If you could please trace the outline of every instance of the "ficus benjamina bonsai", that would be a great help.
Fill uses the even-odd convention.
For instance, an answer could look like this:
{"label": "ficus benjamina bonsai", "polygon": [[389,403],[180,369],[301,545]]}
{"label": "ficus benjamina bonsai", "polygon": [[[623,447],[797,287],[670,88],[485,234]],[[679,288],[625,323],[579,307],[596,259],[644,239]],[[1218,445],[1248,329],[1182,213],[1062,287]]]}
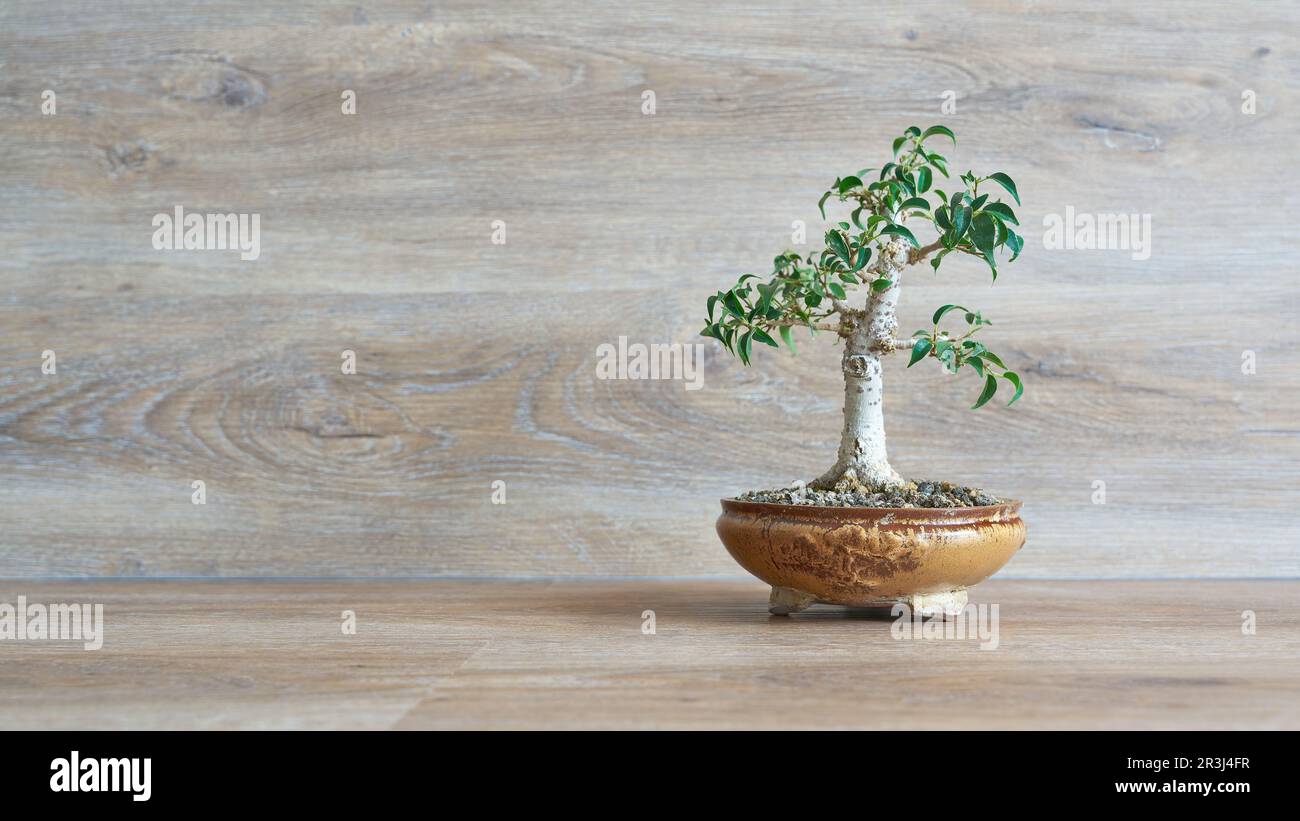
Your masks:
{"label": "ficus benjamina bonsai", "polygon": [[[748,366],[755,342],[779,348],[776,335],[795,351],[794,328],[835,332],[843,342],[842,370],[845,382],[844,423],[836,464],[810,486],[821,489],[860,485],[875,488],[900,487],[904,482],[887,459],[882,402],[882,357],[897,351],[910,351],[909,368],[925,359],[934,359],[950,373],[966,367],[980,379],[981,390],[972,408],[979,408],[993,398],[1001,378],[1014,390],[1009,405],[1022,396],[1023,382],[976,335],[992,323],[977,310],[947,303],[933,312],[931,328],[922,328],[906,338],[897,338],[896,311],[904,270],[927,259],[936,273],[947,256],[961,253],[981,259],[997,280],[999,256],[1013,262],[1024,247],[1016,216],[1003,194],[1020,203],[1014,180],[1002,171],[981,176],[969,171],[952,181],[946,157],[932,149],[939,137],[957,143],[951,129],[938,124],[923,131],[914,125],[893,141],[893,159],[878,169],[868,168],[837,179],[818,203],[824,220],[826,202],[833,197],[853,208],[847,221],[834,222],[825,235],[825,247],[804,257],[790,250],[775,257],[771,275],[744,274],[731,289],[715,293],[707,300],[707,324],[700,334],[715,339]],[[910,224],[927,223],[938,238],[921,246]],[[940,326],[964,317],[965,327],[954,331]],[[853,294],[865,292],[863,307],[854,307]]]}

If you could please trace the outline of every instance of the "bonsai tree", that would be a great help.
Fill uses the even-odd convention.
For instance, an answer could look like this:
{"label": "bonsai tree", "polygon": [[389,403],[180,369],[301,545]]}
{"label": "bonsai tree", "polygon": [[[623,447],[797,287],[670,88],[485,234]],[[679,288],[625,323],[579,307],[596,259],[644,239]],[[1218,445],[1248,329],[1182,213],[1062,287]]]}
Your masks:
{"label": "bonsai tree", "polygon": [[[731,289],[715,293],[707,299],[707,322],[700,335],[714,338],[748,366],[755,342],[778,348],[777,335],[795,352],[794,328],[834,332],[843,342],[842,369],[845,383],[843,428],[836,463],[810,486],[822,490],[877,490],[900,487],[905,483],[888,461],[883,416],[882,357],[899,350],[910,351],[909,367],[929,358],[952,373],[966,367],[979,378],[981,387],[973,408],[979,408],[994,396],[1001,378],[1014,390],[1009,405],[1022,396],[1021,379],[975,336],[990,323],[979,311],[948,303],[934,310],[931,327],[897,339],[896,310],[905,270],[928,259],[936,274],[943,260],[953,254],[971,255],[986,264],[996,282],[1000,255],[1014,261],[1024,247],[1016,216],[1002,194],[1020,202],[1012,177],[1000,172],[979,176],[969,171],[949,183],[948,159],[932,149],[937,137],[957,142],[952,130],[939,124],[925,130],[912,126],[893,141],[893,159],[878,169],[869,168],[837,179],[818,204],[824,220],[826,202],[833,197],[853,207],[847,221],[834,222],[825,234],[825,247],[804,257],[790,250],[775,257],[771,275],[744,274]],[[938,237],[922,246],[909,222],[931,229]],[[964,318],[965,326],[949,331],[947,325]],[[866,298],[855,307],[852,296],[864,292]]]}

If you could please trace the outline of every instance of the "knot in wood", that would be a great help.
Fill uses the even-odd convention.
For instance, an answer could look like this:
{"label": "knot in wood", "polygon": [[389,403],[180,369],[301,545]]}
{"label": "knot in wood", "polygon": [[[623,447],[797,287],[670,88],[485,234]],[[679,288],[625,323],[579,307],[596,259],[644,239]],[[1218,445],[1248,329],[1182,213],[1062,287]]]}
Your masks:
{"label": "knot in wood", "polygon": [[843,361],[843,370],[847,375],[860,378],[866,376],[868,368],[868,357],[860,354],[846,356]]}
{"label": "knot in wood", "polygon": [[894,270],[899,270],[910,262],[912,246],[904,240],[896,238],[889,242],[882,248],[881,261]]}
{"label": "knot in wood", "polygon": [[893,353],[897,348],[896,340],[891,335],[886,337],[873,339],[870,345],[870,349],[878,353],[883,354]]}

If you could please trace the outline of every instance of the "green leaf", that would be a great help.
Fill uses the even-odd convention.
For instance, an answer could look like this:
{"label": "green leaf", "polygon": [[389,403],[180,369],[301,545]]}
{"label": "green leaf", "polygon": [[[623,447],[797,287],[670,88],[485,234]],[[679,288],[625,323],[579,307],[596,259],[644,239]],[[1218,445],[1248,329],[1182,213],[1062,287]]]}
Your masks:
{"label": "green leaf", "polygon": [[982,212],[977,214],[973,217],[971,236],[974,245],[987,256],[994,247],[996,236],[996,225],[993,217]]}
{"label": "green leaf", "polygon": [[984,363],[979,357],[971,357],[966,360],[966,363],[972,367],[980,377],[984,377]]}
{"label": "green leaf", "polygon": [[935,356],[941,363],[946,371],[955,372],[959,366],[956,357],[956,350],[952,342],[946,339],[942,339],[935,343]]}
{"label": "green leaf", "polygon": [[952,229],[953,225],[949,216],[950,212],[947,206],[943,206],[934,212],[935,221],[939,228],[946,232]]}
{"label": "green leaf", "polygon": [[723,302],[723,306],[725,310],[730,313],[738,319],[744,319],[744,308],[739,299],[733,291],[729,291],[724,295]]}
{"label": "green leaf", "polygon": [[826,288],[831,294],[834,297],[842,300],[846,298],[846,293],[843,287],[837,283],[833,282],[828,282]]}
{"label": "green leaf", "polygon": [[910,230],[903,226],[899,225],[892,225],[882,230],[881,234],[888,234],[901,237],[908,241],[913,247],[920,248],[919,243]]}
{"label": "green leaf", "polygon": [[924,198],[918,196],[907,199],[898,207],[900,211],[912,208],[929,211],[930,207],[930,203]]}
{"label": "green leaf", "polygon": [[929,128],[922,134],[920,139],[923,141],[929,137],[937,134],[941,134],[948,137],[955,145],[956,139],[954,134],[950,129],[945,126],[940,125],[936,125]]}
{"label": "green leaf", "polygon": [[985,376],[985,384],[983,389],[972,409],[977,409],[989,401],[996,391],[997,385],[997,379],[990,374]]}
{"label": "green leaf", "polygon": [[1008,231],[1007,244],[1013,251],[1013,255],[1009,261],[1013,261],[1019,256],[1023,246],[1023,238],[1019,235],[1012,231]]}
{"label": "green leaf", "polygon": [[744,365],[749,365],[752,352],[752,338],[754,331],[751,330],[742,335],[739,341],[739,354]]}
{"label": "green leaf", "polygon": [[999,202],[994,202],[986,205],[983,210],[987,213],[991,214],[1004,222],[1008,222],[1015,225],[1019,224],[1012,209],[1006,204]]}
{"label": "green leaf", "polygon": [[921,193],[928,191],[931,186],[933,178],[932,172],[926,167],[922,167],[917,172],[917,191]]}
{"label": "green leaf", "polygon": [[987,178],[998,183],[1011,194],[1019,206],[1021,204],[1014,181],[1006,174],[1000,172],[995,172]]}
{"label": "green leaf", "polygon": [[792,329],[789,325],[784,325],[779,328],[780,336],[792,353],[797,355],[796,347],[792,337]]}
{"label": "green leaf", "polygon": [[907,367],[910,367],[927,356],[932,347],[931,339],[926,338],[922,338],[917,340],[912,349],[910,360]]}
{"label": "green leaf", "polygon": [[857,260],[853,266],[853,271],[856,272],[863,269],[869,260],[873,249],[869,246],[864,245],[857,250]]}
{"label": "green leaf", "polygon": [[821,198],[818,204],[821,215],[824,220],[826,217],[824,207],[827,200],[831,197],[834,192],[832,191],[827,191]]}
{"label": "green leaf", "polygon": [[1009,371],[1002,373],[1002,378],[1007,379],[1016,389],[1014,396],[1008,403],[1009,406],[1019,399],[1023,393],[1023,386],[1017,373]]}
{"label": "green leaf", "polygon": [[937,325],[945,314],[952,310],[958,309],[964,312],[968,310],[962,306],[954,304],[948,304],[937,309],[932,318],[933,324]]}
{"label": "green leaf", "polygon": [[771,336],[761,329],[755,328],[753,331],[753,338],[772,347],[780,347]]}
{"label": "green leaf", "polygon": [[719,297],[716,293],[715,295],[709,297],[707,301],[707,308],[708,320],[711,324],[713,320],[714,310]]}
{"label": "green leaf", "polygon": [[914,179],[911,174],[906,175],[902,174],[900,169],[897,174],[899,180],[909,196],[915,196],[917,192]]}
{"label": "green leaf", "polygon": [[893,283],[891,279],[882,277],[873,281],[871,285],[872,291],[878,293],[888,289]]}
{"label": "green leaf", "polygon": [[953,224],[953,233],[955,239],[960,240],[970,225],[972,217],[972,212],[969,207],[964,205],[953,209],[951,216],[951,220]]}
{"label": "green leaf", "polygon": [[989,351],[985,350],[980,353],[979,356],[995,365],[999,368],[1005,370],[1005,366],[998,356]]}
{"label": "green leaf", "polygon": [[844,194],[856,187],[860,187],[864,184],[859,177],[850,175],[839,182],[838,190],[840,194]]}
{"label": "green leaf", "polygon": [[907,136],[900,136],[893,141],[892,147],[892,151],[895,156],[899,153],[899,149],[907,142]]}
{"label": "green leaf", "polygon": [[847,264],[851,264],[851,255],[842,235],[837,231],[832,230],[827,233],[825,238],[828,246],[839,257]]}

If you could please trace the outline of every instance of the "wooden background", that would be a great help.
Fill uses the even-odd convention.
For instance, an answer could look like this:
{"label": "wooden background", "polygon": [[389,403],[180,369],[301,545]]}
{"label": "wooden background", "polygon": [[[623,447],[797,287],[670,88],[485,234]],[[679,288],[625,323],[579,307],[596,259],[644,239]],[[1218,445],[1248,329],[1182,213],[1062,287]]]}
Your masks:
{"label": "wooden background", "polygon": [[[703,390],[688,392],[679,381],[596,381],[596,346],[625,335],[638,342],[696,341],[705,295],[767,265],[799,218],[818,236],[817,196],[836,175],[876,164],[903,127],[945,122],[959,133],[954,166],[1011,172],[1022,191],[1027,252],[993,287],[972,259],[906,280],[901,323],[909,331],[945,301],[981,307],[996,323],[987,340],[1028,383],[1022,403],[970,412],[976,381],[892,362],[886,374],[890,450],[904,474],[968,482],[1024,499],[1030,542],[1004,573],[1021,577],[1297,576],[1300,566],[1295,510],[1300,490],[1297,251],[1298,11],[1294,3],[833,2],[772,4],[426,3],[5,3],[0,18],[0,576],[555,576],[740,574],[712,533],[718,496],[813,476],[832,462],[841,400],[836,347],[828,337],[794,357],[764,349],[749,370],[709,345]],[[235,252],[155,252],[150,219],[180,204],[192,211],[261,213],[262,258],[243,262]],[[1065,210],[1153,215],[1153,252],[1044,250],[1042,218]],[[358,374],[339,373],[342,350],[358,352]],[[41,116],[42,90],[57,92],[57,115]],[[357,92],[357,115],[340,113],[342,90]],[[194,479],[206,482],[207,505],[190,504]],[[41,373],[43,350],[57,352],[58,374]],[[492,481],[506,481],[507,504],[491,504]],[[939,114],[946,90],[957,93],[957,114]],[[506,221],[506,244],[491,243],[492,221]],[[656,114],[641,113],[644,90],[656,92]],[[1257,113],[1242,113],[1245,89],[1257,93]],[[1255,352],[1257,374],[1242,374],[1244,351]],[[1092,503],[1096,480],[1106,482],[1106,505]]]}

